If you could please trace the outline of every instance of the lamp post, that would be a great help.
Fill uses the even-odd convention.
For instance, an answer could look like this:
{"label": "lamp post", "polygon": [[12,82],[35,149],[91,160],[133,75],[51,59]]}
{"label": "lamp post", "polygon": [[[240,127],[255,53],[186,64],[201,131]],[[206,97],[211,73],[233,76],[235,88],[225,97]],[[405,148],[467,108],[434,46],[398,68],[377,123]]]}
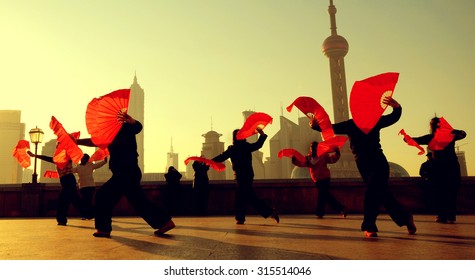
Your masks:
{"label": "lamp post", "polygon": [[[35,154],[36,156],[37,152],[38,143],[41,143],[43,140],[43,136],[44,134],[42,130],[37,127],[32,129],[29,132],[29,134],[31,142],[35,144]],[[37,184],[37,178],[36,167],[37,159],[35,155],[34,164],[34,172],[32,176],[32,182],[33,184]]]}

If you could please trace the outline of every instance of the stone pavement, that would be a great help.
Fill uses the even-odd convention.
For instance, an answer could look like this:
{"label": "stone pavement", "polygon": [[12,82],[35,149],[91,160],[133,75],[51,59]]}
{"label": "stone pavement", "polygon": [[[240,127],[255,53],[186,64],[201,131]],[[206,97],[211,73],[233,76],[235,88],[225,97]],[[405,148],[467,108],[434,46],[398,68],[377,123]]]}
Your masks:
{"label": "stone pavement", "polygon": [[232,216],[195,217],[175,217],[176,228],[163,237],[155,237],[152,230],[140,217],[114,217],[112,238],[93,238],[94,222],[71,217],[67,226],[57,226],[54,218],[36,218],[0,219],[0,260],[6,260],[475,260],[475,216],[471,215],[458,216],[457,224],[453,225],[434,223],[434,216],[418,215],[413,216],[418,230],[416,235],[408,235],[405,227],[400,228],[393,223],[386,214],[378,217],[379,238],[366,239],[360,229],[362,215],[350,215],[345,219],[335,215],[327,215],[322,220],[310,215],[282,215],[280,224],[276,224],[273,220],[249,215],[245,225],[236,225]]}

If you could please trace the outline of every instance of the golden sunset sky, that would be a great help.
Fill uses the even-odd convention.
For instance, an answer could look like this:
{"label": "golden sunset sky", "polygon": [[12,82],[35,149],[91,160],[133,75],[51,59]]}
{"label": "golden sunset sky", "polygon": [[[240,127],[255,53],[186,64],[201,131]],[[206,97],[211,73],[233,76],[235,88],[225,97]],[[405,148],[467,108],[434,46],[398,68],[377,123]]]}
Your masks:
{"label": "golden sunset sky", "polygon": [[[33,1],[1,0],[0,5],[0,26],[2,41],[0,48],[0,77],[2,84],[1,110],[20,110],[27,130],[37,126],[45,130],[45,141],[55,137],[48,125],[53,114],[69,132],[79,131],[86,138],[85,115],[87,104],[94,98],[122,88],[129,88],[136,72],[139,83],[145,92],[145,172],[164,172],[167,154],[173,141],[173,151],[180,154],[181,170],[185,169],[183,162],[188,156],[199,155],[204,138],[200,136],[212,129],[222,134],[221,141],[231,145],[231,132],[243,124],[242,110],[253,110],[268,113],[275,121],[264,130],[271,137],[278,131],[280,114],[296,122],[299,116],[296,109],[289,113],[284,108],[300,95],[312,96],[325,108],[333,121],[329,67],[328,60],[321,51],[322,42],[330,35],[329,0],[129,0],[73,1],[55,0]],[[465,153],[470,176],[475,176],[475,144],[472,140],[475,130],[475,99],[472,87],[475,75],[475,16],[475,1],[469,0],[369,0],[365,1],[335,0],[338,33],[348,40],[350,48],[345,60],[348,95],[354,82],[385,72],[400,72],[400,77],[393,96],[403,106],[403,115],[398,123],[382,131],[382,146],[388,160],[400,164],[413,176],[418,176],[419,167],[426,157],[417,155],[418,150],[405,144],[397,132],[403,128],[410,136],[421,136],[429,131],[429,120],[436,114],[444,117],[454,128],[466,130],[468,137],[457,143]],[[260,150],[268,157],[269,150],[267,145]]]}

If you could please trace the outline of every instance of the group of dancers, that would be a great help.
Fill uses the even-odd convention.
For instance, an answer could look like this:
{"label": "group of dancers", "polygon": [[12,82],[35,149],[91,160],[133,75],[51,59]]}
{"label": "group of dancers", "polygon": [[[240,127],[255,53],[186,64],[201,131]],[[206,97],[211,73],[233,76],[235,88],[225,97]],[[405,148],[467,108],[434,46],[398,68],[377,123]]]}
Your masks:
{"label": "group of dancers", "polygon": [[[111,143],[107,146],[109,153],[108,164],[113,176],[96,190],[93,208],[85,206],[77,194],[76,180],[73,174],[79,170],[80,166],[73,168],[71,160],[64,168],[57,167],[62,188],[58,199],[57,218],[58,225],[66,225],[68,208],[71,203],[79,209],[84,218],[94,219],[96,231],[92,236],[110,238],[112,229],[112,211],[124,195],[137,212],[155,231],[154,235],[161,236],[176,226],[167,210],[156,204],[146,197],[140,185],[142,174],[138,162],[136,135],[142,131],[142,124],[126,113],[121,111],[116,115],[121,126]],[[382,99],[383,104],[392,107],[392,113],[381,116],[370,130],[364,131],[351,119],[330,125],[336,135],[347,135],[356,164],[365,184],[363,221],[361,227],[365,237],[372,238],[378,236],[377,218],[383,205],[393,221],[400,227],[405,226],[409,234],[415,234],[417,230],[413,217],[389,191],[389,165],[381,147],[380,138],[380,130],[392,125],[398,121],[402,114],[402,106],[391,96],[387,96]],[[250,143],[245,139],[238,138],[239,129],[233,130],[233,143],[222,153],[210,160],[219,163],[230,159],[238,188],[235,193],[235,216],[236,224],[241,225],[246,221],[246,210],[249,203],[263,218],[271,218],[279,224],[280,220],[275,206],[257,196],[253,189],[254,173],[252,163],[252,153],[262,147],[267,137],[262,128],[256,126],[255,131],[260,135],[255,143]],[[455,152],[455,142],[466,137],[465,131],[452,129],[450,142],[442,148],[432,151],[433,184],[437,194],[437,222],[453,224],[456,220],[456,198],[460,183],[460,168]],[[317,217],[324,217],[324,208],[327,203],[346,218],[347,212],[343,205],[334,198],[329,190],[331,175],[327,165],[339,161],[340,153],[338,146],[322,154],[316,154],[320,143],[313,141],[310,145],[310,153],[302,158],[292,157],[292,163],[301,167],[307,167],[318,190],[318,198],[316,212]],[[412,139],[420,145],[430,145],[440,128],[440,119],[436,117],[431,120],[431,130],[429,134]],[[310,120],[310,129],[322,132],[321,122],[316,118]],[[76,145],[96,146],[92,139],[76,139]],[[106,164],[106,160],[89,168],[88,173],[92,174],[92,170]],[[42,160],[53,161],[50,157],[28,153]],[[90,185],[90,180],[83,180],[80,185]],[[91,192],[85,192],[90,198]],[[82,166],[89,158],[85,158]]]}

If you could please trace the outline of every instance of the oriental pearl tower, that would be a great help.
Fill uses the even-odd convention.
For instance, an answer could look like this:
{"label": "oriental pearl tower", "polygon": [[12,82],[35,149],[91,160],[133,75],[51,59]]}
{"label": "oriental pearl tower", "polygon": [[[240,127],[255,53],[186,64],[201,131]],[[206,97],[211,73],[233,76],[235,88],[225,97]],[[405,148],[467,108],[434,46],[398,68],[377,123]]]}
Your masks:
{"label": "oriental pearl tower", "polygon": [[[331,31],[331,35],[323,41],[322,51],[329,59],[332,94],[334,117],[334,123],[338,123],[349,119],[349,112],[346,82],[344,58],[349,49],[349,44],[345,38],[337,34],[336,17],[335,17],[337,10],[333,4],[333,0],[330,0],[330,4],[328,10],[330,17]],[[343,148],[342,146],[340,160],[335,164],[329,166],[332,171],[332,176],[338,178],[351,178],[360,177],[354,159],[347,142]]]}

